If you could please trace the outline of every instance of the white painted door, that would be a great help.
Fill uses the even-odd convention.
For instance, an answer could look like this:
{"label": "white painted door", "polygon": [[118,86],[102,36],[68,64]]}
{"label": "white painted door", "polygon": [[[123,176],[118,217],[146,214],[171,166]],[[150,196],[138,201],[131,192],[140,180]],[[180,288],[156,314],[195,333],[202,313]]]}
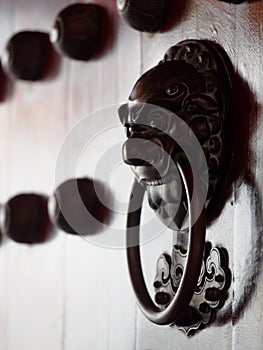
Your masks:
{"label": "white painted door", "polygon": [[[83,154],[77,154],[80,159],[75,175],[80,176],[96,174],[110,192],[118,213],[113,215],[110,225],[94,239],[85,239],[58,231],[52,240],[44,244],[30,246],[18,244],[4,237],[0,250],[0,349],[7,350],[49,349],[56,350],[101,350],[236,349],[262,349],[263,338],[262,306],[263,282],[261,271],[262,237],[262,142],[263,127],[261,119],[261,105],[263,101],[262,41],[263,37],[263,11],[262,2],[246,2],[237,6],[217,1],[193,0],[178,4],[179,9],[169,30],[156,34],[142,34],[128,27],[118,17],[113,0],[93,1],[102,4],[110,13],[115,28],[112,42],[101,57],[87,62],[77,62],[62,57],[59,73],[49,81],[30,83],[16,81],[9,85],[8,97],[0,104],[1,133],[0,140],[0,198],[2,205],[15,194],[31,191],[51,195],[56,185],[56,163],[63,141],[78,122],[85,117],[90,118],[91,127],[102,132]],[[249,137],[249,147],[245,150],[240,146],[246,160],[247,153],[250,162],[246,164],[240,180],[233,185],[233,191],[220,216],[207,232],[207,239],[228,249],[232,281],[229,297],[224,308],[213,325],[190,338],[175,328],[155,326],[145,319],[137,308],[128,274],[125,251],[121,249],[113,249],[111,242],[123,241],[125,233],[125,215],[133,176],[125,166],[118,163],[121,158],[121,143],[126,139],[114,108],[127,99],[133,85],[140,75],[159,61],[167,49],[182,40],[191,38],[215,40],[226,50],[235,68],[244,81],[244,88],[251,91],[249,99],[239,102],[251,106],[247,118],[252,126]],[[0,46],[2,55],[6,41],[16,31],[27,29],[50,30],[57,12],[71,2],[60,0],[0,0]],[[154,278],[156,260],[163,251],[171,249],[171,232],[167,231],[142,247],[145,273],[150,290]],[[144,232],[149,239],[160,224],[152,218],[150,210],[145,208],[145,221],[149,216],[152,220],[152,232]],[[79,149],[79,143],[74,141],[68,154],[69,163]],[[104,154],[115,147],[117,153],[115,166]],[[71,175],[70,164],[65,164],[65,168],[61,173],[65,180]],[[105,123],[112,128],[105,131]],[[81,133],[80,141],[86,136]]]}

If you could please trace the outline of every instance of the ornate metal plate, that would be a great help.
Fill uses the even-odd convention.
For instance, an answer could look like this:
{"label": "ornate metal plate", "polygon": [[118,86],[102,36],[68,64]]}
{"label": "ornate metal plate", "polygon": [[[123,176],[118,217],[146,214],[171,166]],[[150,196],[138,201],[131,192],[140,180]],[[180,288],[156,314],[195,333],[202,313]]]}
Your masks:
{"label": "ornate metal plate", "polygon": [[193,130],[202,146],[207,161],[209,173],[209,178],[208,205],[206,213],[208,222],[214,214],[220,197],[221,197],[227,171],[232,154],[233,130],[232,103],[232,86],[231,82],[232,66],[227,56],[220,46],[210,41],[185,40],[170,48],[165,54],[163,59],[159,64],[171,61],[183,61],[192,66],[200,75],[204,82],[203,92],[192,94],[189,88],[189,93],[181,105],[181,109],[176,112]]}
{"label": "ornate metal plate", "polygon": [[[212,248],[211,243],[206,242],[201,271],[196,289],[187,311],[174,324],[188,335],[192,335],[197,331],[212,323],[215,319],[217,310],[221,308],[228,296],[228,290],[230,286],[231,278],[231,273],[228,266],[228,255],[226,249],[219,247]],[[155,291],[155,302],[164,309],[176,293],[179,287],[181,278],[185,264],[187,255],[186,251],[174,245],[171,257],[167,254],[161,255],[157,263],[157,272],[154,283]]]}

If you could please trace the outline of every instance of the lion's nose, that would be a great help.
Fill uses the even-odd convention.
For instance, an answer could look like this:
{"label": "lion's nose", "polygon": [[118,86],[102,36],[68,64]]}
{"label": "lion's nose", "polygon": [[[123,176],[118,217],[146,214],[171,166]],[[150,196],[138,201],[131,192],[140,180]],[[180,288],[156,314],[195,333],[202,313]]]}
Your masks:
{"label": "lion's nose", "polygon": [[129,165],[134,166],[147,166],[151,164],[145,160],[138,158],[132,158],[126,157],[128,158],[124,159],[124,162]]}
{"label": "lion's nose", "polygon": [[158,162],[161,158],[161,150],[160,146],[155,143],[154,142],[136,138],[132,139],[132,138],[127,140],[123,146],[122,153],[123,159],[126,164],[133,166],[147,166],[152,165]]}

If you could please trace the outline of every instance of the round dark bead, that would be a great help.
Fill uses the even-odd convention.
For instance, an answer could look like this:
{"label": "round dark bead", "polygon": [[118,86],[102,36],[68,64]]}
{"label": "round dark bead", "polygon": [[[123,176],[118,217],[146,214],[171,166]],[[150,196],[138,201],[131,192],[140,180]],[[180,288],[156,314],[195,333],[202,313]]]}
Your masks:
{"label": "round dark bead", "polygon": [[0,103],[4,101],[7,97],[9,91],[8,87],[10,87],[9,82],[7,76],[4,71],[2,66],[2,62],[0,60]]}
{"label": "round dark bead", "polygon": [[218,283],[223,283],[225,279],[224,276],[220,275],[216,275],[215,277],[215,281]]}
{"label": "round dark bead", "polygon": [[100,20],[101,8],[97,5],[80,3],[82,4],[73,4],[63,9],[57,16],[52,30],[50,34],[50,39],[58,50],[62,54],[70,58],[78,60],[88,60],[94,53],[98,45],[100,34]]}
{"label": "round dark bead", "polygon": [[222,121],[219,115],[215,114],[214,114],[209,117],[209,121],[211,125],[211,130],[213,134],[217,134],[218,133],[222,130]]}
{"label": "round dark bead", "polygon": [[160,305],[165,305],[169,303],[170,299],[170,298],[169,294],[168,294],[164,292],[158,292],[157,294],[156,292],[155,299],[156,303]]}
{"label": "round dark bead", "polygon": [[203,313],[209,313],[211,309],[209,305],[206,303],[204,302],[200,304],[199,307],[199,311]]}
{"label": "round dark bead", "polygon": [[163,284],[159,281],[155,281],[154,284],[153,284],[156,289],[160,288],[162,285]]}
{"label": "round dark bead", "polygon": [[51,230],[51,225],[48,214],[48,209],[47,205],[48,201],[47,198],[41,195],[33,194],[20,194],[10,199],[5,206],[5,212],[4,231],[13,240],[20,243],[39,243],[45,241]]}
{"label": "round dark bead", "polygon": [[209,147],[211,151],[214,154],[218,154],[221,150],[222,146],[221,139],[220,141],[219,137],[215,136],[213,137],[209,140]]}
{"label": "round dark bead", "polygon": [[211,134],[209,126],[207,122],[207,118],[205,117],[196,117],[198,118],[194,118],[190,123],[190,126],[193,131],[200,142],[202,144],[206,141],[207,141]]}
{"label": "round dark bead", "polygon": [[117,7],[120,14],[134,29],[144,32],[155,32],[159,30],[163,25],[167,10],[167,0],[144,0],[146,1],[138,0],[117,0]]}
{"label": "round dark bead", "polygon": [[212,302],[217,301],[220,299],[220,291],[216,288],[207,288],[205,292],[205,297],[207,300]]}
{"label": "round dark bead", "polygon": [[17,33],[8,41],[2,61],[3,66],[7,73],[16,78],[24,80],[35,81],[43,78],[49,65],[51,56],[51,51],[52,47],[49,40],[49,35],[45,33],[36,31],[22,31]]}
{"label": "round dark bead", "polygon": [[67,233],[84,235],[88,234],[92,234],[96,232],[98,223],[103,222],[103,219],[105,208],[99,199],[94,187],[94,183],[91,179],[85,178],[79,179],[70,179],[61,184],[55,191],[55,222],[58,227]]}

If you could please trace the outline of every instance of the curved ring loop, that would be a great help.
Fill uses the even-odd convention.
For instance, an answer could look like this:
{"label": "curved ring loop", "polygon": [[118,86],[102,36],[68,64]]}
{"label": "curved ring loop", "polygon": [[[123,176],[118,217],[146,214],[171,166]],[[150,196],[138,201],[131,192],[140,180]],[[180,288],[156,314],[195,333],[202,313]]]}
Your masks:
{"label": "curved ring loop", "polygon": [[[141,208],[145,190],[135,179],[133,186],[132,193],[135,200],[130,201],[127,223],[127,255],[129,271],[132,284],[141,310],[145,317],[155,324],[162,325],[168,325],[175,322],[187,309],[194,293],[200,273],[203,255],[205,240],[206,225],[205,214],[205,209],[203,205],[200,209],[199,194],[202,188],[193,188],[193,184],[192,175],[189,167],[184,164],[176,163],[184,184],[187,196],[189,216],[189,234],[188,253],[186,263],[178,290],[171,302],[165,309],[160,309],[153,301],[147,289],[143,275],[141,263],[140,250],[140,226]],[[194,223],[193,220],[198,212],[200,213]],[[134,210],[135,206],[140,209]]]}

